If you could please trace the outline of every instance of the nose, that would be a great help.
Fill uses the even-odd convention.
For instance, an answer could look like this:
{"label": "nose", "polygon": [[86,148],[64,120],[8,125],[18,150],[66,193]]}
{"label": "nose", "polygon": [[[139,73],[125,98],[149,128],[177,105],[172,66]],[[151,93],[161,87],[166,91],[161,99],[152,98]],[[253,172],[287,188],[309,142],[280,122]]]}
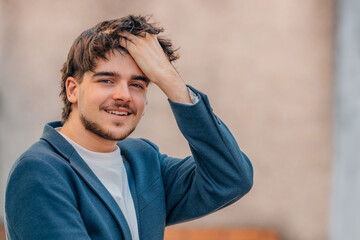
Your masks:
{"label": "nose", "polygon": [[119,83],[114,89],[113,95],[113,99],[119,101],[129,102],[131,98],[131,94],[128,86],[127,83]]}

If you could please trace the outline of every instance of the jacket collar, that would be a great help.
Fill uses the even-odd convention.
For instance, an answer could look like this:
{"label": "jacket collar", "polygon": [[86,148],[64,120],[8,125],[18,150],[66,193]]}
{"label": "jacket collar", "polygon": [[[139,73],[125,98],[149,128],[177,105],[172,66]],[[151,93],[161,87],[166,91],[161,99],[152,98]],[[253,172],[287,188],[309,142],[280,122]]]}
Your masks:
{"label": "jacket collar", "polygon": [[108,191],[103,185],[93,172],[68,141],[61,136],[55,128],[62,127],[61,122],[52,122],[45,125],[43,133],[41,138],[50,144],[57,152],[60,155],[67,161],[74,170],[92,190],[103,202],[107,207],[111,213],[122,230],[125,239],[131,239],[131,235],[129,227],[125,218],[117,203]]}

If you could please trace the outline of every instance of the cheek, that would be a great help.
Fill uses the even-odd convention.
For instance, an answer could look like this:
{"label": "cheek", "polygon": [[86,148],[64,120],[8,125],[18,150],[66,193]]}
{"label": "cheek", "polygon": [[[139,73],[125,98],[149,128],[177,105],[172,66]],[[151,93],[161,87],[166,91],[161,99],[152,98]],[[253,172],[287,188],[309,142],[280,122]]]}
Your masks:
{"label": "cheek", "polygon": [[144,100],[143,98],[141,102],[139,102],[139,109],[141,109],[142,113],[144,111],[146,103],[146,99],[144,97]]}
{"label": "cheek", "polygon": [[134,99],[135,105],[136,103],[136,107],[138,111],[139,113],[140,111],[143,112],[146,104],[146,96],[147,95],[144,94],[137,96],[135,101]]}
{"label": "cheek", "polygon": [[95,107],[100,105],[106,101],[107,97],[106,92],[97,90],[96,89],[93,91],[90,89],[86,89],[86,90],[79,92],[79,101],[83,102],[81,104],[88,107]]}

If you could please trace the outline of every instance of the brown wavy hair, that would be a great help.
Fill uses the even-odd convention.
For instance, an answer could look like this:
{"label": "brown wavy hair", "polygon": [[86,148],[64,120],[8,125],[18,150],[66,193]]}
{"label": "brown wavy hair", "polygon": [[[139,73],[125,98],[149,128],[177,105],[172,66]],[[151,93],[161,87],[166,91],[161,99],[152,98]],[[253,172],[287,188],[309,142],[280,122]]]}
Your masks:
{"label": "brown wavy hair", "polygon": [[[117,19],[104,21],[99,23],[93,27],[81,33],[75,40],[69,51],[67,59],[61,70],[62,75],[60,96],[64,104],[62,112],[62,123],[64,123],[68,118],[71,112],[71,102],[68,101],[66,91],[66,81],[68,77],[73,77],[80,83],[85,72],[92,71],[96,68],[95,61],[99,58],[107,60],[106,55],[109,51],[117,50],[122,53],[128,53],[126,49],[120,46],[121,32],[127,32],[136,35],[140,35],[144,33],[148,33],[157,35],[165,30],[160,27],[156,27],[154,23],[149,23],[150,17],[146,16],[138,16],[130,15],[125,17]],[[170,62],[175,61],[179,57],[176,53],[177,49],[174,49],[170,40],[163,37],[158,37],[159,42]]]}

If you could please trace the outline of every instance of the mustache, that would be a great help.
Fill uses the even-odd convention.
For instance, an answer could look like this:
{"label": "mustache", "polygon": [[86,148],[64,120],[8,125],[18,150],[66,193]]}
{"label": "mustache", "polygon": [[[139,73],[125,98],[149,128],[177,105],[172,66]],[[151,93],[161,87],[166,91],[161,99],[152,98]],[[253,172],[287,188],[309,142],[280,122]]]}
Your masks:
{"label": "mustache", "polygon": [[105,110],[109,108],[124,108],[128,109],[131,113],[132,114],[136,114],[137,112],[133,107],[128,104],[124,103],[120,103],[116,102],[115,103],[107,104],[103,104],[100,106],[100,110]]}

